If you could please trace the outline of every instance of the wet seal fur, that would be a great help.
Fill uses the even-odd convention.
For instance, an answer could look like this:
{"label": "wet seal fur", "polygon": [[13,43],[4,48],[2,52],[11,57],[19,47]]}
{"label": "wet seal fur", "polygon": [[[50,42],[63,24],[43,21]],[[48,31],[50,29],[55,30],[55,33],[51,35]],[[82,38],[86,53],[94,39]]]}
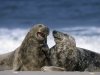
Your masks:
{"label": "wet seal fur", "polygon": [[53,66],[61,67],[66,69],[67,71],[74,70],[72,69],[76,66],[71,64],[76,64],[78,60],[76,57],[77,57],[76,50],[76,46],[75,39],[71,36],[67,34],[62,33],[57,31],[53,31],[53,34],[54,40],[56,44],[57,45],[55,45],[50,49],[49,54],[52,67]]}
{"label": "wet seal fur", "polygon": [[[82,48],[76,47],[76,43],[74,38],[71,36],[67,34],[65,34],[61,32],[57,31],[53,31],[53,35],[56,45],[51,48],[49,52],[50,59],[51,63],[51,66],[55,66],[63,68],[65,68],[66,71],[100,71],[100,54],[87,50]],[[48,68],[49,70],[49,71],[51,70],[52,72],[52,69]]]}
{"label": "wet seal fur", "polygon": [[49,33],[49,31],[48,27],[42,24],[36,24],[38,25],[34,25],[27,34],[20,47],[18,48],[14,51],[10,53],[2,55],[0,55],[0,70],[10,70],[12,69],[18,71],[38,71],[42,69],[40,68],[48,64],[47,59],[46,53],[49,49],[47,43],[47,37]]}

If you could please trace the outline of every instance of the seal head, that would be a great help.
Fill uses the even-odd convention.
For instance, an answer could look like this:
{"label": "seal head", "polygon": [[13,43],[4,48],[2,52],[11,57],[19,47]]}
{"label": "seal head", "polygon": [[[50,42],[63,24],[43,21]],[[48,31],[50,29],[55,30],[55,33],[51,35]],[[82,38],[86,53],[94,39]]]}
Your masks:
{"label": "seal head", "polygon": [[58,44],[60,46],[62,43],[65,48],[66,45],[67,48],[72,49],[76,48],[76,44],[75,39],[71,36],[67,34],[61,33],[63,32],[55,31],[54,29],[53,34],[54,40],[57,46]]}
{"label": "seal head", "polygon": [[36,24],[38,25],[34,25],[32,29],[31,28],[30,33],[32,33],[32,35],[36,35],[33,37],[38,41],[42,41],[46,39],[49,34],[49,28],[46,26],[42,24]]}

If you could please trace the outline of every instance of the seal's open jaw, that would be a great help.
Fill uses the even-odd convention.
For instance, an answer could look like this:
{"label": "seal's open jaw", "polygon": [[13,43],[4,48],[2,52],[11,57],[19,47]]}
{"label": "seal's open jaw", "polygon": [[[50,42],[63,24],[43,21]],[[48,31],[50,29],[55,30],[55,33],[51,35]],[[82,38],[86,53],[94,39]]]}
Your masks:
{"label": "seal's open jaw", "polygon": [[40,37],[45,37],[45,34],[41,32],[37,32],[37,36]]}
{"label": "seal's open jaw", "polygon": [[49,28],[48,27],[41,24],[40,24],[35,27],[35,31],[34,34],[35,32],[35,37],[37,41],[42,41],[47,40],[47,36],[49,35]]}
{"label": "seal's open jaw", "polygon": [[37,36],[40,40],[44,40],[46,36],[43,32],[37,32]]}

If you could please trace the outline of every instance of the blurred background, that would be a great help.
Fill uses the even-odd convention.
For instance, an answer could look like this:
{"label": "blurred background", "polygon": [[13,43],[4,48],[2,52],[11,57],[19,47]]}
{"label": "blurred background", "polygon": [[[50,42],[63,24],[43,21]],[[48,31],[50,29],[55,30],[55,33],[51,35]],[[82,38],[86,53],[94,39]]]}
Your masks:
{"label": "blurred background", "polygon": [[[9,52],[16,49],[21,43],[28,31],[34,24],[41,23],[47,25],[50,29],[51,31],[56,29],[57,30],[62,32],[67,33],[75,37],[77,46],[80,47],[88,49],[100,53],[100,15],[100,0],[0,0],[0,54],[4,53]],[[55,44],[51,33],[48,38],[48,43],[49,47],[51,47]]]}

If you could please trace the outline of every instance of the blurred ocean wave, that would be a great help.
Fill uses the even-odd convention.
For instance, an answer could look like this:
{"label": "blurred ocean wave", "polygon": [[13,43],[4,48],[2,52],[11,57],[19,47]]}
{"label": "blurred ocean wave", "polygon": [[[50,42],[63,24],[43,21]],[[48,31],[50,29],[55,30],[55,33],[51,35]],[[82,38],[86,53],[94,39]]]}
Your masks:
{"label": "blurred ocean wave", "polygon": [[[77,46],[80,47],[84,48],[100,53],[100,38],[99,40],[100,34],[100,27],[74,27],[76,28],[72,27],[67,27],[65,28],[59,29],[55,29],[57,30],[71,35],[75,38]],[[21,43],[23,40],[29,29],[25,29],[17,28],[11,30],[11,29],[4,28],[0,28],[0,54],[9,52],[14,50],[21,45]],[[49,36],[48,37],[48,43],[49,47],[52,47],[54,44],[55,46],[55,44],[52,34],[52,30],[54,29],[51,29],[51,32]]]}
{"label": "blurred ocean wave", "polygon": [[[100,48],[100,38],[99,40],[100,34],[100,0],[0,0],[0,54],[4,53],[9,52],[17,48],[21,43],[30,27],[35,24],[40,23],[47,25],[51,30],[55,29],[62,32],[67,33],[74,36],[76,40],[77,46],[92,50],[96,52],[100,52],[99,50]],[[51,47],[55,44],[51,33],[48,38],[48,43],[49,47]]]}

